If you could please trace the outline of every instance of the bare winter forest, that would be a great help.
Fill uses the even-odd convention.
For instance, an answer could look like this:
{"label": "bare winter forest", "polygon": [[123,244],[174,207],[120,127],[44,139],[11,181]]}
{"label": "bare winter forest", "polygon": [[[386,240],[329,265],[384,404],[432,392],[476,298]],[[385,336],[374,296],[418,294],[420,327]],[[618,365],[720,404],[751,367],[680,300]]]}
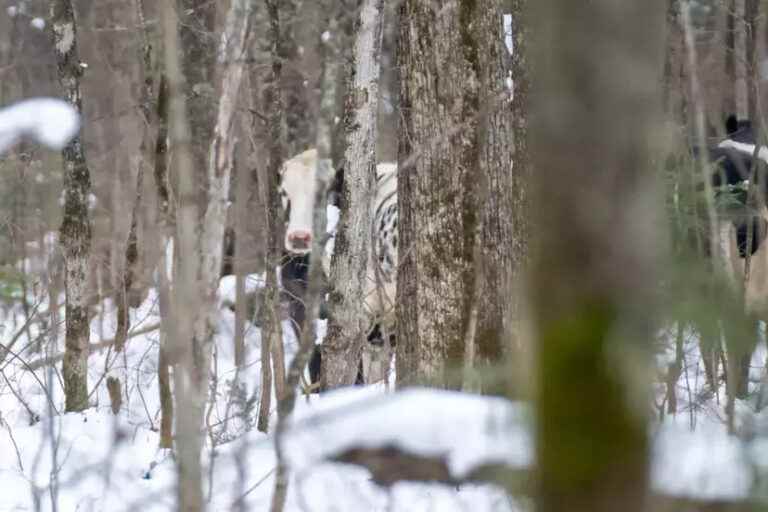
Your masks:
{"label": "bare winter forest", "polygon": [[0,511],[504,511],[768,511],[768,1],[753,0],[2,0],[0,14]]}

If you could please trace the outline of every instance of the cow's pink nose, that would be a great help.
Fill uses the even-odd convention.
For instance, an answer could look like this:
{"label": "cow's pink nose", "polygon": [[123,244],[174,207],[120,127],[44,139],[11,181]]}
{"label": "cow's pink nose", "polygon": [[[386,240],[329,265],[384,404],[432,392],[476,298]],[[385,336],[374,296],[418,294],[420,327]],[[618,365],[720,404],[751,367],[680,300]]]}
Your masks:
{"label": "cow's pink nose", "polygon": [[312,237],[311,233],[307,231],[294,231],[289,234],[288,239],[291,245],[295,249],[303,250],[309,248]]}

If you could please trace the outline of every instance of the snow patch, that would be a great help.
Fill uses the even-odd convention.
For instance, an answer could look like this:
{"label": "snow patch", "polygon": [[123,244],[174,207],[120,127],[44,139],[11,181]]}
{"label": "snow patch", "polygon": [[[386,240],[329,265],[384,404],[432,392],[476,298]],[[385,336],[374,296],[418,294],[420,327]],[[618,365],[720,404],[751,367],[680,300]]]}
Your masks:
{"label": "snow patch", "polygon": [[512,14],[504,14],[503,17],[504,41],[510,55],[514,55],[513,23]]}
{"label": "snow patch", "polygon": [[75,35],[74,31],[74,27],[72,23],[60,23],[58,24],[54,23],[53,30],[56,35],[56,50],[61,54],[65,54],[71,51],[74,43],[74,39]]}
{"label": "snow patch", "polygon": [[0,110],[0,152],[4,151],[14,144],[21,138],[27,136],[40,143],[53,149],[62,149],[76,134],[80,126],[80,118],[75,108],[68,103],[61,100],[50,98],[36,98],[21,101]]}

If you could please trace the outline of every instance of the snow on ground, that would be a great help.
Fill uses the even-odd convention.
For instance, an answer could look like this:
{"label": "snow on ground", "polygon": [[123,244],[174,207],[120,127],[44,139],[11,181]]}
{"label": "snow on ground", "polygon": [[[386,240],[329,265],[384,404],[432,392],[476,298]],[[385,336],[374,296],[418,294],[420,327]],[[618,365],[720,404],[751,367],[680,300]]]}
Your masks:
{"label": "snow on ground", "polygon": [[411,389],[400,393],[384,394],[381,386],[372,386],[367,389],[342,390],[327,394],[313,407],[298,411],[294,417],[293,426],[285,442],[286,458],[295,470],[304,470],[350,447],[379,447],[393,445],[411,453],[432,456],[444,456],[453,475],[460,477],[485,463],[500,462],[515,467],[527,467],[532,459],[530,436],[526,428],[528,421],[526,408],[500,398],[485,397],[463,393],[428,389]]}
{"label": "snow on ground", "polygon": [[[130,338],[124,353],[118,354],[109,346],[93,351],[89,363],[92,408],[81,414],[59,414],[63,407],[59,368],[42,365],[32,373],[26,365],[46,355],[36,351],[36,340],[46,341],[52,334],[46,325],[35,323],[14,344],[14,355],[0,363],[0,511],[29,510],[51,510],[52,493],[56,496],[59,510],[173,511],[175,472],[171,453],[158,449],[159,405],[156,373],[159,331],[148,328],[159,323],[157,296],[153,289],[141,307],[132,312],[132,332],[148,331]],[[483,463],[500,462],[515,468],[530,467],[534,454],[529,406],[501,399],[446,391],[419,389],[393,394],[380,385],[346,389],[300,400],[283,448],[292,471],[286,511],[418,511],[431,510],[520,511],[528,508],[492,485],[463,485],[459,488],[436,484],[399,483],[389,490],[376,486],[365,468],[325,461],[346,448],[395,446],[426,456],[442,455],[457,476]],[[253,429],[253,407],[260,397],[259,329],[248,323],[246,337],[249,353],[244,368],[236,372],[233,362],[234,313],[225,305],[234,301],[234,277],[220,282],[221,308],[214,360],[213,404],[206,420],[206,491],[212,511],[263,510],[269,506],[274,483],[274,439]],[[755,493],[757,476],[767,472],[768,441],[756,435],[746,442],[727,436],[719,397],[698,405],[704,380],[695,335],[686,332],[684,372],[678,384],[679,412],[652,426],[653,446],[652,483],[657,492],[709,499],[740,499]],[[101,305],[92,321],[92,345],[113,338],[116,324],[114,306],[108,301]],[[24,311],[17,305],[0,306],[0,341],[7,345],[24,326]],[[755,413],[751,403],[739,403],[738,428],[758,433],[768,431],[768,415]],[[111,412],[105,381],[107,375],[119,378],[125,389],[123,410],[115,417]],[[283,323],[288,358],[295,353],[296,341],[287,321]],[[245,288],[252,291],[263,285],[263,276],[249,276]],[[755,366],[762,366],[766,353],[764,345],[755,353]],[[57,352],[63,348],[63,326],[59,324],[56,333]],[[49,308],[45,297],[37,297],[41,314]],[[659,355],[660,368],[671,362],[669,354]],[[763,372],[756,369],[752,378],[757,384]],[[316,329],[323,333],[324,321]]]}
{"label": "snow on ground", "polygon": [[[0,364],[7,380],[0,381],[0,481],[4,484],[0,499],[0,511],[35,510],[37,500],[41,510],[52,510],[51,499],[55,493],[59,510],[173,511],[175,469],[171,453],[158,449],[159,403],[156,374],[159,331],[154,330],[129,338],[125,352],[117,355],[110,346],[94,350],[89,360],[89,382],[92,408],[84,413],[58,414],[64,407],[58,367],[43,366],[32,373],[18,358]],[[209,428],[204,456],[206,468],[206,491],[212,511],[236,510],[240,499],[244,510],[263,510],[268,506],[273,491],[275,459],[273,438],[257,431],[241,414],[249,398],[260,399],[259,330],[248,323],[246,338],[250,351],[244,368],[237,373],[233,364],[234,313],[224,306],[221,310],[214,360],[214,403],[206,419]],[[289,447],[297,469],[292,476],[286,511],[466,510],[467,506],[484,510],[512,511],[518,508],[502,490],[488,485],[468,485],[458,489],[440,485],[400,484],[388,491],[373,484],[366,469],[321,462],[299,465],[299,450]],[[331,447],[342,434],[349,438],[368,429],[389,430],[385,417],[398,412],[387,403],[384,386],[346,390],[298,402],[295,420],[305,426],[315,414],[327,414],[343,406],[365,411],[372,404],[374,417],[348,422],[325,442]],[[112,338],[116,327],[114,306],[106,300],[91,322],[91,344],[96,344]],[[131,313],[133,333],[158,324],[158,298],[153,289],[141,307]],[[0,310],[0,319],[7,328],[2,332],[2,343],[7,343],[24,324],[21,307]],[[125,388],[123,410],[115,417],[111,412],[105,381],[107,375],[119,378]],[[442,397],[430,410],[458,405],[492,413],[501,402],[490,406],[466,397]],[[40,360],[45,354],[34,352],[32,343],[22,336],[13,350],[27,363]],[[234,299],[234,278],[223,278],[220,289],[222,303]],[[283,324],[288,358],[295,353],[296,341],[286,320]],[[264,276],[249,276],[246,290],[261,286]],[[407,416],[419,417],[430,409],[421,402]],[[58,350],[63,349],[63,325],[57,329]],[[452,444],[447,433],[440,443],[446,448]],[[439,424],[431,424],[433,437],[441,432]],[[37,325],[32,331],[33,341],[41,332]],[[318,322],[317,331],[323,333],[325,322]],[[49,308],[43,296],[40,312]],[[428,446],[428,436],[422,436],[423,446]],[[457,454],[457,464],[467,463]],[[471,421],[464,421],[465,430],[471,427]],[[418,399],[429,402],[428,393]]]}

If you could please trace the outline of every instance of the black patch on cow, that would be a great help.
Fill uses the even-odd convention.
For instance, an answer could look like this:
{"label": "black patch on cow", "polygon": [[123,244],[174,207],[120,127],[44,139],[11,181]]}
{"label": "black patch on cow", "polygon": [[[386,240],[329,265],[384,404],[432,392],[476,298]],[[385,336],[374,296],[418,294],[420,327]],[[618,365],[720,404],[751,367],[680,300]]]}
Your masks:
{"label": "black patch on cow", "polygon": [[321,374],[322,362],[321,345],[315,345],[308,365],[310,377],[310,382],[313,384],[320,382]]}
{"label": "black patch on cow", "polygon": [[743,143],[754,144],[756,139],[753,132],[751,120],[738,120],[737,115],[732,114],[727,117],[725,124],[727,138]]}
{"label": "black patch on cow", "polygon": [[234,274],[234,261],[236,245],[236,237],[234,227],[226,227],[224,233],[222,248],[223,252],[221,272],[221,277],[232,275]]}
{"label": "black patch on cow", "polygon": [[[315,393],[320,391],[319,386],[314,386],[315,385],[321,382],[322,370],[322,345],[317,344],[313,346],[313,350],[308,367],[310,376],[310,381],[313,386],[313,391]],[[364,385],[362,358],[360,358],[358,368],[357,377],[356,375],[355,385]]]}
{"label": "black patch on cow", "polygon": [[738,131],[738,120],[735,114],[731,114],[727,117],[725,125],[726,132],[729,136],[737,131]]}
{"label": "black patch on cow", "polygon": [[380,324],[376,323],[369,333],[367,337],[367,341],[373,345],[378,346],[383,345],[383,335],[381,331]]}
{"label": "black patch on cow", "polygon": [[[751,241],[749,254],[752,255],[757,251],[761,244],[765,240],[768,229],[768,221],[757,215],[733,223],[736,227],[737,243],[740,257],[745,258],[747,254],[747,243]],[[751,227],[752,229],[751,240],[748,240],[748,235]]]}
{"label": "black patch on cow", "polygon": [[328,203],[340,209],[343,209],[343,198],[344,176],[344,167],[335,170],[334,176],[327,193],[328,195],[327,199]]}

